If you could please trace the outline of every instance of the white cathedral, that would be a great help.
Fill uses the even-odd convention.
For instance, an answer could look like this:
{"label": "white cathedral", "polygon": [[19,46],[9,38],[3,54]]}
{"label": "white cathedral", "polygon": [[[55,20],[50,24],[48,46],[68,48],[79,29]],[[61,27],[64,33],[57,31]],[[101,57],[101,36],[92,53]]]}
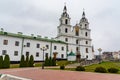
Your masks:
{"label": "white cathedral", "polygon": [[[4,55],[8,54],[10,56],[10,60],[13,61],[20,61],[21,55],[33,55],[35,61],[42,61],[46,58],[43,57],[54,57],[57,59],[66,59],[70,56],[73,56],[68,54],[72,53],[70,52],[74,53],[75,57],[74,56],[75,60],[85,59],[90,60],[94,59],[94,51],[92,46],[91,45],[92,40],[91,37],[90,33],[91,31],[89,28],[89,23],[86,17],[85,16],[85,12],[83,11],[82,17],[80,20],[79,24],[74,25],[76,26],[71,26],[70,21],[71,18],[67,12],[67,9],[65,4],[63,11],[63,12],[59,20],[60,22],[59,26],[57,27],[58,33],[56,38],[48,39],[47,37],[43,38],[39,35],[35,36],[32,34],[31,36],[25,35],[21,32],[16,33],[18,34],[6,32],[2,29],[1,28],[0,35],[0,55]],[[43,45],[45,49],[43,52]]]}

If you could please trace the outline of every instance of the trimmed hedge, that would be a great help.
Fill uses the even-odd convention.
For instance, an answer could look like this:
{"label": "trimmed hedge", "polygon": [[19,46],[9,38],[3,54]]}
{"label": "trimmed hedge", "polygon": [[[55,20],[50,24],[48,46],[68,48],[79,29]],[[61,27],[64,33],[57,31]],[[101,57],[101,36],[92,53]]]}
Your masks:
{"label": "trimmed hedge", "polygon": [[0,56],[0,69],[4,68],[3,67],[3,56]]}
{"label": "trimmed hedge", "polygon": [[119,70],[116,68],[110,68],[109,67],[108,72],[113,73],[117,73]]}
{"label": "trimmed hedge", "polygon": [[96,67],[95,72],[103,73],[107,73],[107,70],[103,67]]}
{"label": "trimmed hedge", "polygon": [[85,71],[85,68],[82,66],[77,66],[76,69],[76,71]]}
{"label": "trimmed hedge", "polygon": [[25,65],[25,58],[23,54],[21,57],[19,68],[20,67],[22,67],[20,68],[25,67],[26,63]]}
{"label": "trimmed hedge", "polygon": [[5,55],[5,57],[3,61],[3,68],[10,68],[10,60],[9,55]]}
{"label": "trimmed hedge", "polygon": [[29,63],[29,67],[34,67],[34,58],[32,54],[30,57]]}

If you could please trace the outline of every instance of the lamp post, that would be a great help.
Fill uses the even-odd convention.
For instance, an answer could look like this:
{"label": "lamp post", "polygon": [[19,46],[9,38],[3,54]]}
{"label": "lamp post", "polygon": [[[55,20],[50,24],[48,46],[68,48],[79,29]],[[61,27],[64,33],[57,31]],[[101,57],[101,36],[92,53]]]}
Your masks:
{"label": "lamp post", "polygon": [[46,49],[48,48],[43,47],[41,48],[40,48],[43,52],[43,58],[42,69],[44,69],[44,51],[48,50]]}
{"label": "lamp post", "polygon": [[99,53],[99,62],[100,64],[101,57],[101,53],[102,49],[100,48],[98,49]]}

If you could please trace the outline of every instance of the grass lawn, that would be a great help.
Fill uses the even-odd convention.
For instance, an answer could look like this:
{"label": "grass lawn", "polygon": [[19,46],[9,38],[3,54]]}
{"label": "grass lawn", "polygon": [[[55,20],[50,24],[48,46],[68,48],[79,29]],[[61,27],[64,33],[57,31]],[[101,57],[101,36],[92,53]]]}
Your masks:
{"label": "grass lawn", "polygon": [[[85,67],[86,71],[90,72],[94,72],[95,68],[100,66],[106,68],[106,69],[111,68],[111,67],[116,68],[120,70],[120,62],[103,62],[99,64],[95,64],[88,66]],[[119,74],[120,72],[120,71],[118,72]]]}
{"label": "grass lawn", "polygon": [[[115,68],[119,69],[118,75],[119,73],[120,75],[120,62],[103,62],[99,64],[94,64],[89,66],[85,66],[85,71],[88,72],[94,72],[94,71],[96,67],[101,67],[99,66],[106,68],[107,69],[113,67],[111,68]],[[58,66],[65,65],[65,66],[69,64],[76,63],[74,62],[70,62],[65,60],[63,61],[58,61],[56,62]],[[10,68],[19,68],[19,64],[12,64],[11,63]],[[42,63],[43,62],[37,62],[36,64],[35,62],[35,67],[40,67]],[[65,68],[65,70],[75,71],[75,68]],[[60,68],[49,68],[55,70],[60,70]]]}
{"label": "grass lawn", "polygon": [[[58,61],[55,63],[59,66],[62,65],[66,65],[71,64],[71,62],[64,60],[62,61]],[[10,68],[19,68],[19,64],[12,64],[11,63]],[[42,62],[35,62],[35,67],[39,67],[42,66]],[[74,63],[73,61],[72,63]]]}
{"label": "grass lawn", "polygon": [[[88,72],[94,72],[94,71],[96,67],[101,67],[99,66],[103,67],[107,69],[112,67],[115,68],[119,69],[118,75],[119,73],[120,75],[120,62],[103,62],[99,64],[94,64],[89,66],[85,66],[85,71]],[[65,70],[75,71],[75,68],[65,68]],[[60,70],[60,68],[49,68],[55,70]]]}

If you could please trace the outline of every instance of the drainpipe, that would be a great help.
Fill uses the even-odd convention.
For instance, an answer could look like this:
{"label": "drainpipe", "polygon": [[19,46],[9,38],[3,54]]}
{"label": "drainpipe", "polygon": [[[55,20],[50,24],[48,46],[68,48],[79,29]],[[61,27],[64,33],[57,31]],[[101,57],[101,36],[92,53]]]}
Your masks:
{"label": "drainpipe", "polygon": [[52,50],[52,42],[51,40],[50,49],[50,56],[51,58]]}
{"label": "drainpipe", "polygon": [[23,51],[24,43],[24,38],[23,36],[22,41],[21,52],[21,57],[23,55]]}

